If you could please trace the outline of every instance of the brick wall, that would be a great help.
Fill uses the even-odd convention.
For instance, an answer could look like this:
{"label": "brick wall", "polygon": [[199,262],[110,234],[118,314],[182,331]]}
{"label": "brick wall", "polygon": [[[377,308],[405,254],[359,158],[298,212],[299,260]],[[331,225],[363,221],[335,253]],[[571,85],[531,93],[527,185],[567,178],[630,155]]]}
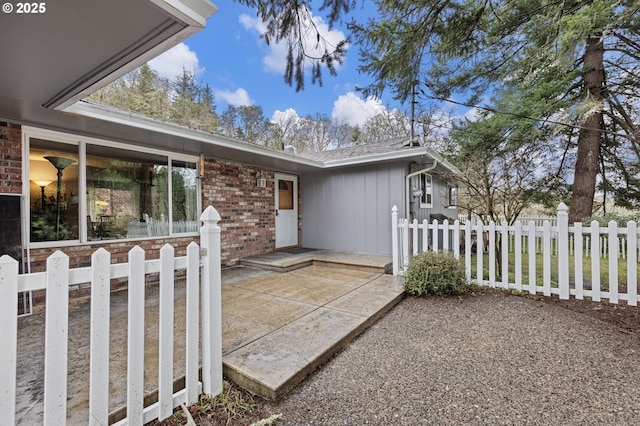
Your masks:
{"label": "brick wall", "polygon": [[22,190],[21,145],[21,129],[20,125],[4,122],[0,122],[0,193],[11,194],[21,194]]}
{"label": "brick wall", "polygon": [[[125,263],[128,259],[128,252],[136,245],[140,246],[145,252],[145,259],[158,259],[160,250],[167,242],[173,246],[175,256],[186,256],[186,247],[193,241],[199,244],[199,237],[184,237],[180,238],[165,238],[142,241],[108,241],[98,244],[89,244],[50,248],[38,248],[30,250],[31,272],[40,272],[46,270],[46,259],[57,250],[61,250],[69,256],[69,264],[70,268],[88,267],[91,263],[91,255],[99,248],[103,248],[111,254],[111,263]],[[88,283],[70,289],[73,297],[89,294],[90,286]],[[34,304],[43,303],[45,295],[44,291],[33,292]],[[111,285],[112,290],[126,287],[126,280],[112,280]],[[147,280],[152,282],[158,278],[148,275]]]}
{"label": "brick wall", "polygon": [[[203,196],[202,205],[204,209],[211,204],[219,213],[221,217],[220,225],[222,234],[222,264],[233,265],[242,257],[274,251],[275,245],[274,171],[242,164],[208,159],[205,166],[205,178],[203,182]],[[257,188],[256,183],[256,177],[258,170],[262,172],[267,180],[266,188]]]}

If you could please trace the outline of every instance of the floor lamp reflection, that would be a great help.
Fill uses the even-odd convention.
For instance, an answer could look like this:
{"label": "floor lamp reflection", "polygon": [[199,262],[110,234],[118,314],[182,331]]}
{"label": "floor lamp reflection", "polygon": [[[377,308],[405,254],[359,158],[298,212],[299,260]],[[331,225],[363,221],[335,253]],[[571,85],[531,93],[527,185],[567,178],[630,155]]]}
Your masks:
{"label": "floor lamp reflection", "polygon": [[60,222],[61,205],[60,201],[63,170],[67,167],[75,162],[75,160],[67,158],[54,156],[45,156],[44,158],[50,162],[57,170],[57,181],[56,204],[56,240],[59,240]]}

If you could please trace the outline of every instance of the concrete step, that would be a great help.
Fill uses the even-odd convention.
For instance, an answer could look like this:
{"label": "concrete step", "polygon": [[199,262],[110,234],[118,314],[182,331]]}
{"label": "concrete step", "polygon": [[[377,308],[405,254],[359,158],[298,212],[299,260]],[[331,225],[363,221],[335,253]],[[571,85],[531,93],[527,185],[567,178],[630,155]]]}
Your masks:
{"label": "concrete step", "polygon": [[[404,293],[400,279],[391,275],[353,270],[313,266],[284,274],[272,274],[263,277],[263,281],[241,282],[233,284],[234,298],[241,296],[245,302],[241,309],[246,313],[250,308],[250,303],[258,303],[255,307],[260,313],[255,320],[256,331],[254,338],[246,338],[252,321],[242,324],[247,318],[236,318],[232,312],[225,313],[223,299],[223,317],[234,322],[223,324],[223,347],[229,350],[223,353],[224,375],[239,385],[256,394],[272,399],[282,396],[298,384],[319,366],[328,360],[387,311],[402,299]],[[234,341],[232,327],[244,331],[238,341]],[[260,295],[251,295],[249,291],[258,291]]]}

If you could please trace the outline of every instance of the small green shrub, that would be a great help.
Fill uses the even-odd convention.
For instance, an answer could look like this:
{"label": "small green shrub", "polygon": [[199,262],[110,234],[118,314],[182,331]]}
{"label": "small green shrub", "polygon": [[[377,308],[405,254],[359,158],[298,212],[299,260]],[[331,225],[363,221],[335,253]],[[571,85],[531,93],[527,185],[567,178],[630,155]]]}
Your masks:
{"label": "small green shrub", "polygon": [[419,296],[428,294],[435,295],[457,295],[469,292],[470,288],[467,284],[464,266],[462,262],[449,253],[443,252],[425,252],[417,255],[410,260],[408,268],[404,275],[404,283],[405,291],[410,294]]}

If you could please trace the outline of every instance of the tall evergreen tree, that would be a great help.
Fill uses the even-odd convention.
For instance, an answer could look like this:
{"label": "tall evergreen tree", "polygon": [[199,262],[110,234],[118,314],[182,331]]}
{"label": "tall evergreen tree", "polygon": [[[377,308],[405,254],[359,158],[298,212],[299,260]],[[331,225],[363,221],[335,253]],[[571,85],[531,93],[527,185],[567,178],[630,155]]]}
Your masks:
{"label": "tall evergreen tree", "polygon": [[398,99],[406,101],[417,87],[421,93],[433,99],[444,100],[456,94],[468,95],[467,104],[475,104],[505,85],[520,91],[522,101],[538,114],[530,118],[562,120],[578,128],[570,220],[578,220],[591,214],[604,132],[614,123],[619,137],[635,147],[638,143],[638,121],[628,117],[638,117],[638,105],[629,101],[638,91],[638,82],[629,76],[636,75],[640,54],[640,4],[638,0],[624,1],[601,0],[552,2],[545,0],[516,0],[508,2],[484,0],[424,0],[408,2],[378,0],[377,4],[380,17],[365,24],[352,24],[351,28],[362,49],[360,70],[373,75],[376,81],[364,90],[365,94],[379,95],[385,87],[390,87]]}

